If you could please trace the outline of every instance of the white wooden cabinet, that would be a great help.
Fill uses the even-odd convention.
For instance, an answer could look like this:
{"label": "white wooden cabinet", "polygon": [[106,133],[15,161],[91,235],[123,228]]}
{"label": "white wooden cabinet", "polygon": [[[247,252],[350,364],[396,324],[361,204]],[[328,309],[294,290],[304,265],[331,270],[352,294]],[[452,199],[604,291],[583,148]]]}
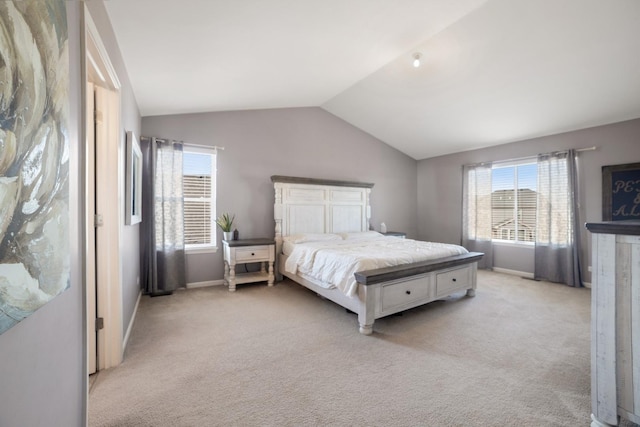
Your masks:
{"label": "white wooden cabinet", "polygon": [[592,300],[591,335],[592,427],[613,426],[618,425],[619,417],[625,418],[635,423],[640,423],[640,221],[618,221],[614,222],[590,223],[585,225],[593,233],[592,246]]}
{"label": "white wooden cabinet", "polygon": [[[228,286],[230,292],[235,292],[237,284],[249,283],[254,282],[267,281],[269,286],[273,286],[274,280],[275,241],[268,239],[242,239],[244,240],[223,241],[224,258],[225,268],[224,279]],[[261,266],[260,271],[254,272],[236,272],[236,266],[239,265],[259,262]]]}

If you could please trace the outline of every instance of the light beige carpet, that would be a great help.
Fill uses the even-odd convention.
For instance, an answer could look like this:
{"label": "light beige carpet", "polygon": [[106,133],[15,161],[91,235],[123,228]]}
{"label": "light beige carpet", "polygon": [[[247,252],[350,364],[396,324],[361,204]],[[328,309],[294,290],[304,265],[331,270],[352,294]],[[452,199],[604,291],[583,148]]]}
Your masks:
{"label": "light beige carpet", "polygon": [[100,372],[89,396],[90,426],[542,426],[587,426],[590,421],[590,384],[589,333],[590,291],[480,270],[477,296],[471,299],[462,294],[393,316],[376,320],[372,337],[358,334],[357,316],[288,280],[270,288],[262,284],[240,285],[234,294],[222,286],[182,291],[167,297],[143,297],[123,364],[117,368]]}

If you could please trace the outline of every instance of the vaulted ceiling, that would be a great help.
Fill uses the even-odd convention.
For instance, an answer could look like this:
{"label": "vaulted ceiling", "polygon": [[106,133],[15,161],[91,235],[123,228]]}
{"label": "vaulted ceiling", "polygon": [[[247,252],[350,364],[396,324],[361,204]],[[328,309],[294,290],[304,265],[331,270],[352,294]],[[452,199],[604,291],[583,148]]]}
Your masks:
{"label": "vaulted ceiling", "polygon": [[[634,0],[154,0],[110,0],[105,2],[142,116],[234,110],[319,106],[414,158],[420,159],[640,117],[640,1]],[[421,53],[421,67],[412,67],[414,53]]]}

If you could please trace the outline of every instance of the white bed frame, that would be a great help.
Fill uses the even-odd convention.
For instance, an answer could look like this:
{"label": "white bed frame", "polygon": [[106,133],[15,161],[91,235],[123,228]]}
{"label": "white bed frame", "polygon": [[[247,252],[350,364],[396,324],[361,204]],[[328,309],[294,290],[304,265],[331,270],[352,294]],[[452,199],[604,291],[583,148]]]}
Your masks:
{"label": "white bed frame", "polygon": [[475,296],[477,261],[484,255],[476,252],[429,261],[355,273],[358,284],[357,296],[349,297],[337,289],[327,289],[308,279],[286,272],[284,268],[285,257],[282,253],[283,237],[300,233],[333,233],[367,231],[369,227],[370,212],[369,197],[373,184],[279,176],[271,176],[275,191],[275,203],[274,208],[277,274],[279,281],[283,275],[357,314],[361,333],[367,335],[372,333],[375,319],[402,311],[466,290],[468,296]]}

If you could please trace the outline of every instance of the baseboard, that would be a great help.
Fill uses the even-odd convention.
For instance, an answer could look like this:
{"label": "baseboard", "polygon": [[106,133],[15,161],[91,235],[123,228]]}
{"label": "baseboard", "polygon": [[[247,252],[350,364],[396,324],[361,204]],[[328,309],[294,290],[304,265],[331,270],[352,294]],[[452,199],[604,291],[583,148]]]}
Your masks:
{"label": "baseboard", "polygon": [[535,277],[533,273],[525,272],[514,270],[496,267],[491,268],[495,272],[513,275],[525,278],[532,279]]}
{"label": "baseboard", "polygon": [[222,279],[218,279],[220,280],[207,281],[199,282],[187,283],[186,288],[189,289],[199,288],[206,287],[224,285],[225,283],[226,282]]}
{"label": "baseboard", "polygon": [[132,329],[135,320],[142,294],[142,290],[140,290],[136,301],[131,319],[128,326],[124,337],[122,349],[123,353],[124,354]]}

